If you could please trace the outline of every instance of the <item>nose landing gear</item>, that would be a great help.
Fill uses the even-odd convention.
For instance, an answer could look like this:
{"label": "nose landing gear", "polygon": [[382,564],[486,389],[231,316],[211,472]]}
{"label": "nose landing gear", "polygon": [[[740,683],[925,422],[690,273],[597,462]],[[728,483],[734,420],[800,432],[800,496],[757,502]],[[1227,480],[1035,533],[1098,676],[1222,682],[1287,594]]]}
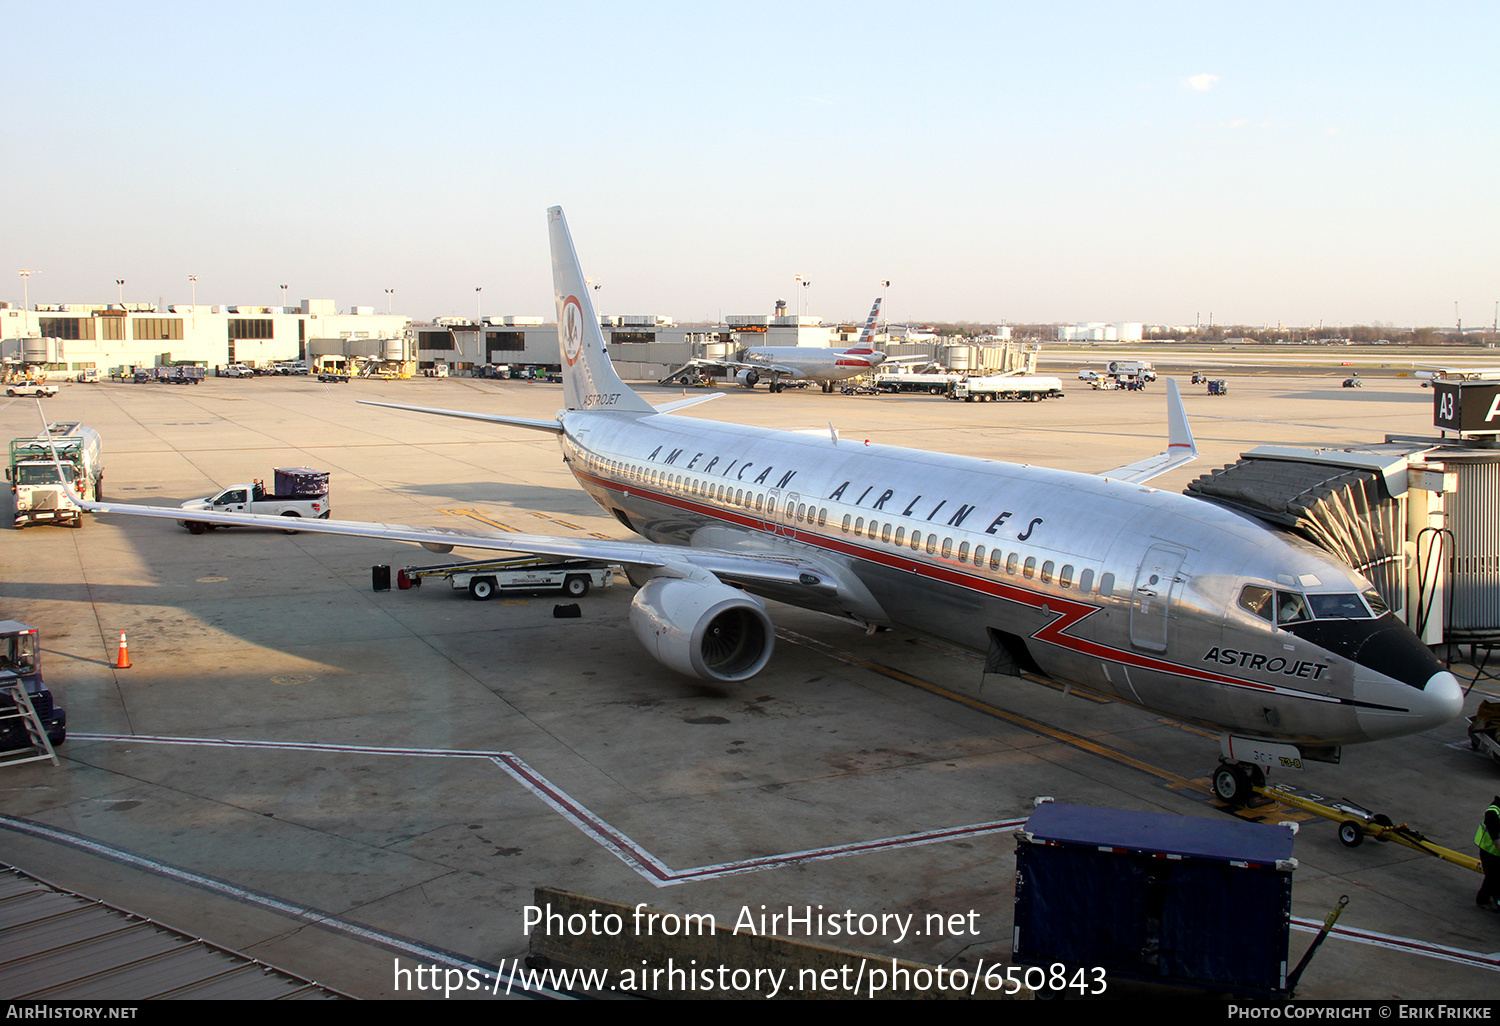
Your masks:
{"label": "nose landing gear", "polygon": [[1221,761],[1212,778],[1212,784],[1215,795],[1230,806],[1238,808],[1250,805],[1257,797],[1255,788],[1265,786],[1266,780],[1264,772],[1260,766],[1250,763]]}

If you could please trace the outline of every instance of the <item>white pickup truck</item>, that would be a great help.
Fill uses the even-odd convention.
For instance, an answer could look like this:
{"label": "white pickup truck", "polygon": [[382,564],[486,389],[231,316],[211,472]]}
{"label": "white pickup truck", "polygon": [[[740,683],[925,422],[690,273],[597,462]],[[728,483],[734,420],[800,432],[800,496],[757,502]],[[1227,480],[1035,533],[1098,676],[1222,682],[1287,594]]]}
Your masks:
{"label": "white pickup truck", "polygon": [[58,386],[36,381],[25,381],[6,386],[6,395],[11,397],[22,396],[30,396],[39,398],[55,396],[58,392]]}
{"label": "white pickup truck", "polygon": [[[275,491],[267,492],[262,481],[234,485],[208,497],[190,500],[181,504],[183,510],[189,512],[220,512],[247,513],[294,518],[325,519],[329,517],[328,484],[329,474],[307,468],[275,468]],[[195,536],[220,525],[198,520],[185,519],[177,522]],[[296,534],[296,529],[286,529],[283,533]]]}

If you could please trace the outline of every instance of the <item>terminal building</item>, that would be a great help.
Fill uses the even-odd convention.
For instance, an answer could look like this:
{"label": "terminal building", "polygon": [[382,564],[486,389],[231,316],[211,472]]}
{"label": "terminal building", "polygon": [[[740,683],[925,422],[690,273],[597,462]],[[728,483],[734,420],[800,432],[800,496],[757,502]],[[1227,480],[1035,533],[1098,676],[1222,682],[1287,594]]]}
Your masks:
{"label": "terminal building", "polygon": [[[238,364],[261,368],[298,359],[315,368],[331,365],[353,373],[365,368],[402,374],[480,375],[503,368],[560,369],[561,361],[555,322],[538,314],[444,319],[427,322],[357,306],[340,313],[334,301],[311,299],[297,306],[106,304],[50,304],[30,310],[0,302],[0,358],[11,373],[69,378],[87,370],[111,377],[141,368],[192,365],[213,369]],[[715,325],[679,325],[673,317],[657,314],[600,316],[602,334],[618,370],[627,380],[655,380],[695,359],[723,359],[751,346],[824,347],[854,346],[863,326],[855,323],[827,324],[819,316],[787,314],[780,302],[774,315],[732,315]],[[924,355],[951,369],[978,373],[1011,369],[1014,362],[1003,345],[957,344],[894,326],[874,340],[892,356]]]}
{"label": "terminal building", "polygon": [[[670,315],[601,315],[601,332],[617,369],[625,379],[654,380],[695,358],[722,358],[749,346],[790,346],[823,347],[855,344],[861,327],[847,325],[827,326],[816,316],[735,315],[719,325],[679,326]],[[538,316],[487,317],[481,322],[450,320],[412,325],[416,361],[422,370],[444,368],[444,373],[476,373],[486,366],[558,367],[561,362],[555,323]]]}
{"label": "terminal building", "polygon": [[9,366],[23,366],[35,372],[68,373],[95,370],[107,376],[136,368],[183,365],[216,367],[239,363],[263,367],[279,361],[314,360],[325,355],[410,359],[408,336],[411,319],[403,315],[378,315],[370,307],[355,307],[341,314],[332,300],[303,300],[298,307],[195,305],[112,304],[108,305],[66,304],[40,305],[31,311],[0,303],[0,357]]}

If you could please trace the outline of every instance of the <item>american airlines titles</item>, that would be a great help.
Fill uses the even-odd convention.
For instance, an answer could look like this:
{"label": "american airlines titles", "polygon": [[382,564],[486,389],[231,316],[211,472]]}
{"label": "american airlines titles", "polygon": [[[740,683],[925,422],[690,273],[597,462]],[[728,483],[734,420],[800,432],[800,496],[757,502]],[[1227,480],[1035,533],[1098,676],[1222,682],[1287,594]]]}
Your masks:
{"label": "american airlines titles", "polygon": [[[686,448],[677,448],[664,452],[667,446],[657,446],[647,457],[647,461],[706,475],[718,472],[718,476],[744,482],[754,469],[755,474],[747,479],[749,483],[780,489],[787,487],[796,475],[796,470],[784,471],[779,478],[774,477],[776,466],[759,467],[752,461],[731,460],[720,472],[721,456],[712,456],[705,461],[706,452],[698,452],[688,459]],[[852,505],[907,518],[932,521],[950,504],[947,499],[924,502],[923,494],[914,495],[896,515],[894,511],[899,502],[894,489],[884,488],[867,508],[864,504],[877,486],[864,487]],[[978,507],[970,504],[959,504],[942,522],[951,527],[960,528]],[[982,531],[995,536],[1016,514],[1010,510],[1001,510]],[[1043,517],[1032,517],[1014,537],[1023,542],[1030,540],[1036,528],[1044,522]],[[826,497],[826,501],[847,500],[853,481],[844,481]]]}

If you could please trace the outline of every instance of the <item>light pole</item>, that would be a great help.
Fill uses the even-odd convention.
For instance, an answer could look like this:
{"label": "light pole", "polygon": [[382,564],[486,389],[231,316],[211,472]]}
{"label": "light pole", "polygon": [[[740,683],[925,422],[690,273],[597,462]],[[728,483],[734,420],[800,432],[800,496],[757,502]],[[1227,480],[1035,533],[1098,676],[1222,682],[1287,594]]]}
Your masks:
{"label": "light pole", "polygon": [[476,297],[476,324],[481,323],[480,302],[482,290],[482,286],[478,287],[475,287]]}
{"label": "light pole", "polygon": [[[802,280],[801,283],[803,291],[803,296],[806,297],[806,289],[809,288],[811,284],[810,280]],[[799,304],[800,307],[799,314],[805,312],[806,303],[804,299],[803,304]]]}
{"label": "light pole", "polygon": [[393,294],[395,290],[392,288],[387,288],[384,290],[388,298],[388,315],[392,313]]}
{"label": "light pole", "polygon": [[891,283],[888,279],[881,282],[882,290],[882,313],[884,316],[882,323],[882,328],[888,325],[889,321],[886,294]]}
{"label": "light pole", "polygon": [[285,313],[287,305],[287,294],[288,286],[285,284],[281,284],[280,288],[282,292],[282,312]]}
{"label": "light pole", "polygon": [[29,278],[33,272],[31,269],[20,269],[18,273],[23,278],[23,336],[29,336]]}
{"label": "light pole", "polygon": [[115,279],[119,292],[119,304],[123,310],[123,285],[126,279],[120,278]]}
{"label": "light pole", "polygon": [[193,327],[196,328],[196,288],[197,274],[189,274],[188,278],[192,292],[193,316]]}

